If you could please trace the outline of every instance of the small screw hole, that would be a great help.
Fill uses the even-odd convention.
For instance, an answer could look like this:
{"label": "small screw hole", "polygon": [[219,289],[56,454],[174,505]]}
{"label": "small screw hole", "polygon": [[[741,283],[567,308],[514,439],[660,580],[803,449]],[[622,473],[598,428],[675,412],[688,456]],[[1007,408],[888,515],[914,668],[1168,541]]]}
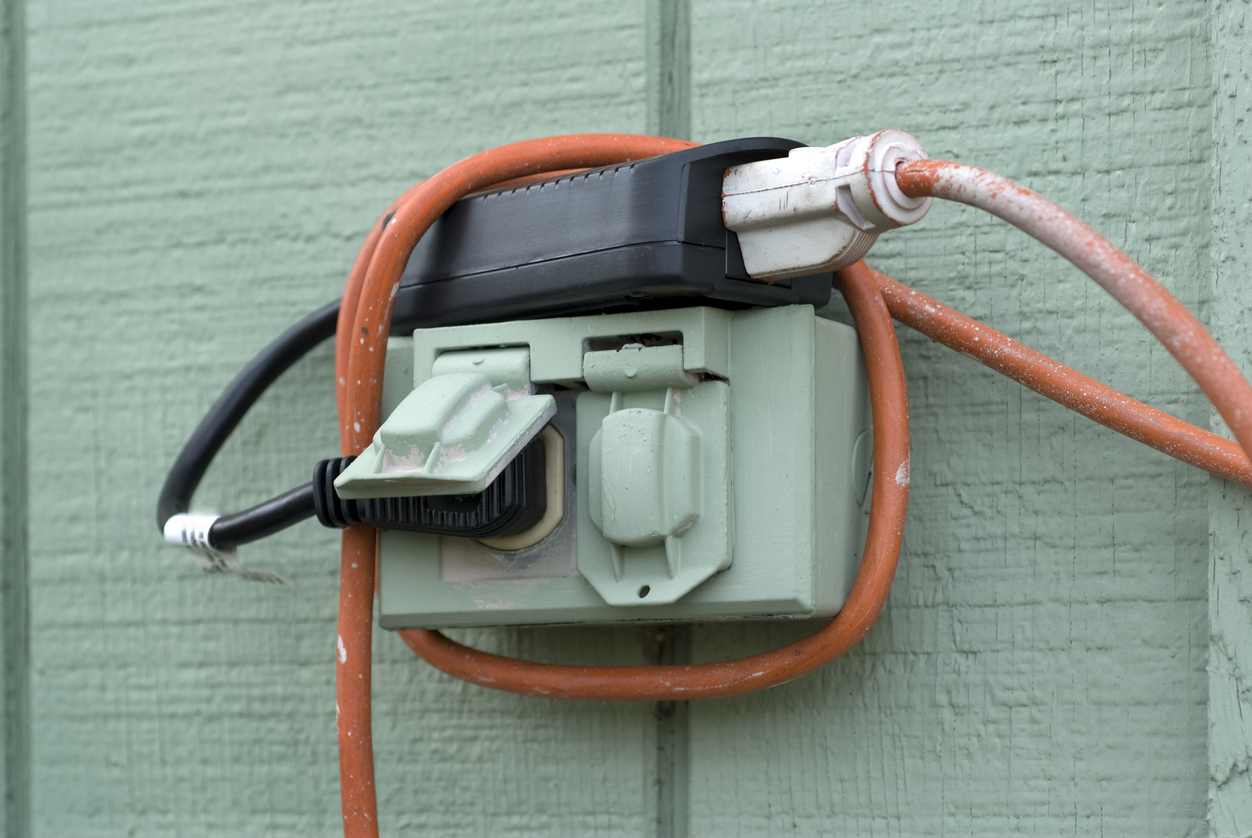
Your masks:
{"label": "small screw hole", "polygon": [[638,590],[638,597],[642,599],[646,597],[650,592],[650,586],[644,585]]}

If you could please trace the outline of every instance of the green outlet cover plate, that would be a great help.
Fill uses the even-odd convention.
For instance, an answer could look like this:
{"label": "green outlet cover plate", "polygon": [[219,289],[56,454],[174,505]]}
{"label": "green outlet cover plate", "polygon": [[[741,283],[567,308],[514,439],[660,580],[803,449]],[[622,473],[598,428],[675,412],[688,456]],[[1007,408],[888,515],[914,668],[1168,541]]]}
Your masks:
{"label": "green outlet cover plate", "polygon": [[[869,411],[859,340],[851,327],[817,318],[811,306],[794,306],[733,312],[706,307],[427,329],[389,343],[384,393],[384,415],[435,374],[436,360],[452,353],[511,347],[529,349],[531,383],[539,393],[553,396],[558,409],[551,425],[565,439],[566,514],[560,525],[540,543],[518,551],[495,550],[473,540],[395,532],[382,532],[379,545],[380,623],[386,628],[641,621],[691,621],[776,617],[804,618],[834,615],[843,604],[858,567],[867,516],[858,504],[864,493]],[[709,488],[725,488],[725,538],[719,547],[701,548],[714,569],[671,602],[637,596],[643,582],[622,589],[635,598],[630,605],[610,603],[616,574],[611,550],[591,514],[589,445],[618,397],[620,411],[634,407],[688,420],[696,389],[727,409],[727,431],[707,431],[726,451],[724,470],[704,447],[705,426],[701,424],[697,479],[687,466],[670,473],[670,459],[691,458],[691,444],[668,441],[666,419],[643,413],[638,423],[609,427],[619,442],[634,435],[644,460],[667,473],[646,481],[650,492],[665,492],[670,480],[699,482],[699,512],[691,529],[704,523],[717,530],[716,503],[709,505]],[[646,570],[661,588],[680,575],[689,551],[681,545],[674,577],[664,547],[664,521],[653,533],[637,521],[633,529],[609,527],[610,534],[655,553],[636,562],[625,552],[622,578]],[[651,498],[633,513],[648,520],[691,515],[693,491],[675,491],[687,499]],[[641,355],[633,379],[626,368],[593,358],[587,377],[584,360],[601,352],[627,352],[632,344],[661,349],[669,356]],[[668,431],[676,441],[697,426],[689,421]],[[682,416],[665,400],[680,390]],[[602,478],[599,513],[605,509]],[[603,549],[584,546],[599,539]]]}
{"label": "green outlet cover plate", "polygon": [[334,481],[338,496],[347,499],[481,493],[556,412],[553,396],[530,394],[528,381],[529,353],[523,346],[468,353],[450,353],[440,358],[432,375],[394,407],[373,438],[372,444]]}
{"label": "green outlet cover plate", "polygon": [[579,497],[593,525],[578,528],[578,569],[580,573],[610,605],[630,606],[673,603],[732,562],[730,443],[730,387],[723,381],[707,381],[680,388],[609,394],[586,392],[577,397]]}

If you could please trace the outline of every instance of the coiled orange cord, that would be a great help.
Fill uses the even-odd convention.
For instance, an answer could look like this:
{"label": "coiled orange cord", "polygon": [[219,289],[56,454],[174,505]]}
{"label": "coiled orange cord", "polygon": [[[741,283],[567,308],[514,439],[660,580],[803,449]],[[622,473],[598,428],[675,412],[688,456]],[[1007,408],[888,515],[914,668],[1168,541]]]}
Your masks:
{"label": "coiled orange cord", "polygon": [[[493,184],[543,172],[608,165],[679,150],[694,145],[683,141],[627,135],[578,135],[512,144],[467,158],[408,191],[374,227],[353,266],[343,300],[336,338],[336,368],[342,453],[357,455],[368,445],[378,425],[383,363],[395,295],[403,269],[416,243],[435,220],[460,197]],[[345,836],[378,836],[371,739],[370,702],[370,666],[376,545],[374,530],[358,526],[343,533],[337,650],[336,693],[342,800]]]}
{"label": "coiled orange cord", "polygon": [[533,663],[484,653],[458,644],[436,631],[399,631],[404,642],[431,664],[463,680],[501,690],[546,697],[606,700],[679,700],[730,696],[780,684],[807,674],[847,652],[867,634],[885,605],[900,550],[908,495],[909,444],[907,395],[903,366],[890,317],[868,267],[862,262],[839,273],[836,283],[851,309],[866,357],[875,440],[874,471],[887,478],[872,482],[871,515],[861,567],[841,612],[820,631],[788,646],[766,653],[719,663],[687,665],[612,667],[582,667]]}
{"label": "coiled orange cord", "polygon": [[[886,601],[900,547],[908,489],[908,413],[904,376],[891,316],[1111,428],[1216,474],[1252,486],[1252,465],[1237,445],[1126,397],[869,269],[863,262],[839,272],[835,283],[848,301],[867,357],[875,435],[872,513],[864,556],[852,593],[840,614],[818,633],[782,649],[734,661],[688,666],[612,667],[559,666],[521,661],[472,650],[432,631],[400,632],[405,642],[430,663],[464,680],[499,689],[550,697],[598,699],[690,699],[731,695],[779,684],[812,671],[852,648],[869,630]],[[353,267],[344,296],[336,342],[336,368],[343,454],[357,454],[368,445],[378,426],[383,364],[395,292],[406,261],[420,237],[451,204],[470,192],[537,173],[614,164],[690,147],[683,141],[627,135],[576,135],[509,145],[468,158],[405,193],[371,231]],[[345,836],[378,836],[370,734],[370,659],[376,539],[370,528],[358,527],[343,532],[337,682],[341,781]],[[1118,298],[1147,295],[1151,302],[1136,312],[1194,374],[1246,444],[1242,431],[1252,427],[1252,389],[1235,369],[1238,387],[1228,380],[1233,364],[1221,362],[1193,330],[1170,330],[1182,307],[1143,270],[1088,228],[1069,226],[1071,234],[1091,233],[1085,246],[1100,251],[1095,264],[1069,257],[1089,273],[1105,270]],[[970,182],[952,177],[951,165],[919,161],[897,175],[905,193],[966,200]],[[967,202],[993,204],[1006,192],[1003,185]],[[1051,208],[1027,199],[1022,205],[1035,214]],[[1131,267],[1137,272],[1133,284],[1121,281]],[[1045,239],[1056,230],[1027,231]],[[1210,388],[1231,388],[1215,397]],[[1219,372],[1201,369],[1208,360]]]}

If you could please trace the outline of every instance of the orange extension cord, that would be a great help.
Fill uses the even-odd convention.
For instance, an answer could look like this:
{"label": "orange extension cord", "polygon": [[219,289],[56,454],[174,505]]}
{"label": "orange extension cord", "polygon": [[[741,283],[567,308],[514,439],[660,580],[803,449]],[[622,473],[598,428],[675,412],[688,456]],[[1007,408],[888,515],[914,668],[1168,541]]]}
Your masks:
{"label": "orange extension cord", "polygon": [[[433,631],[401,631],[403,641],[433,665],[461,679],[497,689],[562,699],[677,700],[733,695],[783,683],[806,674],[845,653],[864,637],[885,605],[900,548],[908,493],[908,411],[904,373],[891,317],[1110,428],[1214,474],[1252,486],[1252,465],[1243,452],[1252,441],[1252,388],[1192,316],[1145,271],[1092,230],[1043,198],[982,170],[934,161],[920,161],[901,168],[896,177],[904,192],[970,202],[1001,216],[1056,248],[1104,285],[1166,344],[1218,408],[1245,448],[1135,401],[859,263],[836,274],[836,285],[848,302],[867,358],[875,439],[871,518],[862,563],[849,599],[835,619],[812,636],[773,652],[721,663],[684,666],[584,667],[533,663],[479,652]],[[520,182],[553,172],[616,164],[692,147],[685,141],[629,135],[575,135],[513,144],[469,157],[404,193],[371,230],[351,270],[339,316],[335,360],[342,453],[358,454],[368,446],[379,424],[382,373],[393,305],[401,273],[416,243],[434,221],[460,197],[503,182]],[[336,691],[345,836],[378,836],[370,723],[370,661],[376,550],[375,531],[359,526],[343,532]],[[1064,239],[1047,240],[1061,224]]]}

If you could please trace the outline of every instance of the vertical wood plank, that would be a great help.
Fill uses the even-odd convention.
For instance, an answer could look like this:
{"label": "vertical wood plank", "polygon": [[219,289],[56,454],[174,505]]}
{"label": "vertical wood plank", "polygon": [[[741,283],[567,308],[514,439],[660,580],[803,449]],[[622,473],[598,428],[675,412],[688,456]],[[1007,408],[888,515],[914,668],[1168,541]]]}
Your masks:
{"label": "vertical wood plank", "polygon": [[[1249,567],[1252,545],[1248,525],[1252,508],[1246,488],[1213,478],[1210,488],[1209,671],[1209,819],[1212,836],[1245,836],[1252,827],[1252,686],[1249,682],[1249,663],[1252,659],[1252,577]],[[1247,326],[1252,304],[1252,255],[1246,242],[1252,219],[1252,147],[1247,130],[1252,111],[1252,60],[1248,48],[1252,17],[1245,3],[1212,2],[1213,122],[1211,284],[1212,290],[1211,321],[1213,332],[1243,371],[1252,370],[1252,345]],[[1229,433],[1219,417],[1213,414],[1213,424]]]}
{"label": "vertical wood plank", "polygon": [[[751,697],[692,706],[692,836],[1104,834],[1194,834],[1205,829],[1206,477],[1090,423],[901,328],[914,428],[911,508],[901,565],[887,611],[860,648],[816,676]],[[818,145],[892,126],[916,133],[932,156],[975,163],[1017,178],[1079,213],[1158,275],[1193,309],[1206,303],[1210,128],[1207,4],[916,2],[835,7],[806,0],[761,4],[746,0],[693,6],[693,126],[697,140],[774,133]],[[1190,421],[1206,422],[1207,406],[1161,347],[1089,281],[1016,231],[969,208],[937,205],[918,227],[883,236],[868,259],[873,265],[1073,366]],[[697,659],[726,657],[796,637],[801,627],[734,626],[696,631]]]}
{"label": "vertical wood plank", "polygon": [[[358,244],[379,211],[408,185],[471,153],[520,138],[581,131],[640,131],[645,123],[643,9],[633,5],[465,2],[403,4],[356,0],[246,4],[197,0],[100,2],[37,2],[30,6],[31,292],[33,831],[39,835],[333,835],[340,829],[333,682],[337,537],[309,523],[240,551],[245,563],[294,580],[282,590],[199,573],[185,555],[162,544],[154,526],[154,501],[165,470],[200,415],[239,367],[284,327],[339,293]],[[655,816],[655,725],[650,706],[554,703],[473,689],[429,669],[389,633],[378,632],[374,695],[380,822],[385,835],[637,835],[650,833]],[[206,479],[197,504],[226,510],[248,505],[308,478],[314,461],[337,451],[330,350],[324,346],[286,375],[246,419]],[[645,639],[636,631],[468,632],[478,644],[542,659],[640,662]]]}
{"label": "vertical wood plank", "polygon": [[0,742],[3,752],[0,761],[0,835],[22,836],[29,835],[29,746],[28,573],[27,386],[27,345],[26,204],[25,22],[23,0],[12,0],[0,8],[0,680]]}

